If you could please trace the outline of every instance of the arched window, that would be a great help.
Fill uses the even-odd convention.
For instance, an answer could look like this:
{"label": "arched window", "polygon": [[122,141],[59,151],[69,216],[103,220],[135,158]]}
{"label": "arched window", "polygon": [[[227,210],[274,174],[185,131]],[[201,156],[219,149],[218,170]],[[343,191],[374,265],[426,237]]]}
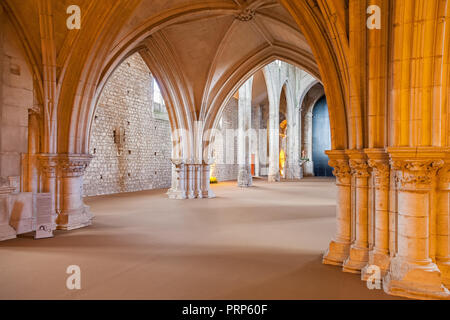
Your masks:
{"label": "arched window", "polygon": [[167,120],[168,118],[167,110],[165,104],[161,91],[157,82],[155,78],[153,78],[153,84],[152,82],[153,88],[153,113],[154,117],[158,119]]}
{"label": "arched window", "polygon": [[162,106],[166,105],[165,104],[159,87],[157,82],[155,78],[153,78],[153,99],[154,103],[159,104]]}

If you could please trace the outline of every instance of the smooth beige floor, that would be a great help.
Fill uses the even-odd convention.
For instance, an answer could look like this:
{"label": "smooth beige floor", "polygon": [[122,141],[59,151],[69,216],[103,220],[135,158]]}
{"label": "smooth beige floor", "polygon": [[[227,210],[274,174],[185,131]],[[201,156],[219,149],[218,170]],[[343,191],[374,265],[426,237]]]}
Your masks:
{"label": "smooth beige floor", "polygon": [[[92,227],[66,232],[56,232],[56,238],[34,241],[30,236],[0,243],[0,299],[256,299],[391,299],[381,290],[369,290],[357,275],[342,273],[339,267],[321,265],[321,257],[334,233],[335,187],[332,179],[309,178],[298,182],[269,183],[257,179],[253,188],[238,189],[233,182],[212,186],[218,197],[214,199],[177,201],[167,199],[163,190],[89,198],[87,202],[96,216]],[[82,290],[70,292],[66,287],[66,268],[70,265],[81,266]]]}

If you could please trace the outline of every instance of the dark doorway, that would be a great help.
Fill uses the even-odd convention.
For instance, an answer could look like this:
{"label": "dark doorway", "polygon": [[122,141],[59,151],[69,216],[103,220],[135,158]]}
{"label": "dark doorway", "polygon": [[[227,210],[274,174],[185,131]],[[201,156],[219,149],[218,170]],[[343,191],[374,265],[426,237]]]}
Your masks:
{"label": "dark doorway", "polygon": [[332,168],[328,164],[329,158],[324,152],[331,149],[331,142],[330,125],[327,102],[325,96],[317,101],[314,107],[313,111],[312,132],[313,130],[312,141],[312,151],[315,176],[332,176]]}

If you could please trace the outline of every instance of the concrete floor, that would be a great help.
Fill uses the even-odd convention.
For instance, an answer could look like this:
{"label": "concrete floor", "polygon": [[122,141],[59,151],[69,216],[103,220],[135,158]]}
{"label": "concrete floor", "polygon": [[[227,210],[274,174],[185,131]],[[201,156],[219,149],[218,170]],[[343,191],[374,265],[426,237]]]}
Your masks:
{"label": "concrete floor", "polygon": [[[252,188],[238,189],[233,182],[213,185],[217,199],[180,201],[168,200],[162,190],[90,198],[86,200],[96,216],[92,227],[66,232],[56,232],[56,238],[35,240],[28,236],[0,243],[0,299],[392,299],[381,290],[369,290],[357,275],[343,273],[339,268],[321,264],[321,257],[334,233],[335,191],[334,180],[311,178],[296,182],[268,183],[258,179]],[[78,265],[81,269],[81,290],[70,291],[66,287],[66,270],[69,265]]]}

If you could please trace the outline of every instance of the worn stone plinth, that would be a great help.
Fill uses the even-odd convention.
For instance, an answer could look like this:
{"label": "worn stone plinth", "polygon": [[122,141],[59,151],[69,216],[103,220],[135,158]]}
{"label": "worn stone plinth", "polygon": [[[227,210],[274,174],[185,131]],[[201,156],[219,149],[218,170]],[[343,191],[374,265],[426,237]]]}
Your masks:
{"label": "worn stone plinth", "polygon": [[361,270],[367,265],[369,257],[369,252],[368,248],[362,247],[357,247],[352,245],[349,252],[349,256],[347,260],[343,263],[343,270],[344,272],[355,273],[361,273]]}
{"label": "worn stone plinth", "polygon": [[411,262],[402,257],[396,257],[392,259],[389,271],[383,280],[383,288],[386,293],[414,299],[450,299],[450,292],[442,284],[442,279],[440,270],[434,263],[425,261],[421,263],[417,261]]}
{"label": "worn stone plinth", "polygon": [[350,245],[350,241],[346,242],[338,242],[334,240],[333,239],[330,243],[328,248],[323,257],[322,263],[324,264],[342,266],[343,262],[346,260],[349,255]]}
{"label": "worn stone plinth", "polygon": [[376,266],[380,268],[380,273],[381,277],[384,277],[387,273],[389,269],[390,261],[390,257],[388,253],[386,252],[380,252],[370,251],[367,265],[361,270],[361,279],[364,281],[368,280],[368,279],[373,273],[373,271],[369,271],[370,266]]}
{"label": "worn stone plinth", "polygon": [[14,192],[15,188],[7,186],[0,186],[0,241],[8,240],[11,239],[16,238],[17,232],[10,224],[11,201],[10,198],[11,193]]}
{"label": "worn stone plinth", "polygon": [[238,187],[244,188],[253,186],[252,185],[252,177],[250,167],[247,165],[240,166],[238,176]]}

